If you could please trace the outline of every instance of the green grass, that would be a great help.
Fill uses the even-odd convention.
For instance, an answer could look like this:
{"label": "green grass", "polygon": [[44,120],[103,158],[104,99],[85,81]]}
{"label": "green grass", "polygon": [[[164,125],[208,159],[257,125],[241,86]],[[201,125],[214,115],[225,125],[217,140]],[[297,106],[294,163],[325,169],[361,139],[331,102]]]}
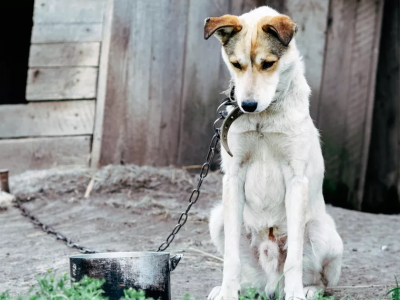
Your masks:
{"label": "green grass", "polygon": [[399,284],[397,280],[397,277],[396,280],[396,287],[390,290],[387,294],[387,296],[389,296],[391,300],[399,300],[400,298],[400,288]]}
{"label": "green grass", "polygon": [[[0,300],[106,300],[107,298],[103,296],[103,291],[101,288],[105,281],[103,281],[86,277],[79,282],[70,284],[70,278],[65,274],[58,276],[56,276],[49,271],[43,276],[37,278],[37,284],[31,288],[29,292],[25,295],[19,296],[17,298],[9,296],[9,292],[0,293]],[[284,300],[285,297],[277,295],[274,299],[270,299],[264,295],[259,295],[255,289],[248,289],[245,294],[239,295],[239,300]],[[123,291],[125,296],[120,299],[125,300],[155,300],[150,298],[146,298],[144,291],[136,291],[132,289]],[[384,299],[391,300],[400,300],[400,287],[396,279],[397,286],[389,291]],[[333,296],[325,296],[318,294],[311,300],[350,300],[352,299],[347,297],[338,299]],[[196,300],[187,295],[186,294],[183,300]]]}
{"label": "green grass", "polygon": [[[0,293],[0,300],[104,300],[108,299],[102,295],[103,291],[101,288],[104,283],[104,280],[93,279],[85,277],[79,282],[70,284],[70,278],[65,274],[59,276],[55,276],[49,271],[42,277],[37,277],[37,284],[31,288],[29,292],[25,295],[19,296],[16,298],[11,297],[8,292]],[[120,299],[129,300],[154,300],[146,297],[144,291],[136,291],[132,289],[124,291],[125,296]]]}
{"label": "green grass", "polygon": [[[256,289],[248,289],[244,295],[239,295],[239,300],[285,300],[284,296],[279,294],[278,292],[279,288],[277,288],[275,293],[275,297],[273,298],[269,298],[264,295],[259,295]],[[392,289],[387,293],[385,298],[377,299],[373,299],[376,300],[400,300],[400,288],[399,284],[396,278],[396,287]],[[322,292],[316,295],[312,298],[309,300],[353,300],[353,298],[349,297],[337,298],[334,296],[324,296]],[[299,300],[297,299],[289,299],[292,300]],[[358,298],[356,299],[360,299],[362,298]],[[366,300],[368,299],[364,299],[362,300]]]}

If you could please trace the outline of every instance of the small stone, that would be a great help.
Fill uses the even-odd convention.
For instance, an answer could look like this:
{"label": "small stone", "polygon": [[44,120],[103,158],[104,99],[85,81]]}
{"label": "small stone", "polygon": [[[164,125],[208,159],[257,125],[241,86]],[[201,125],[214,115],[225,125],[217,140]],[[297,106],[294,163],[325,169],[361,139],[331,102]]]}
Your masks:
{"label": "small stone", "polygon": [[68,201],[68,203],[75,203],[76,202],[76,198],[75,197],[71,197]]}
{"label": "small stone", "polygon": [[7,193],[5,192],[0,191],[0,211],[2,210],[6,210],[11,207],[12,207],[13,203],[15,200],[15,196]]}
{"label": "small stone", "polygon": [[388,251],[389,249],[390,248],[386,245],[383,245],[381,248],[382,251]]}

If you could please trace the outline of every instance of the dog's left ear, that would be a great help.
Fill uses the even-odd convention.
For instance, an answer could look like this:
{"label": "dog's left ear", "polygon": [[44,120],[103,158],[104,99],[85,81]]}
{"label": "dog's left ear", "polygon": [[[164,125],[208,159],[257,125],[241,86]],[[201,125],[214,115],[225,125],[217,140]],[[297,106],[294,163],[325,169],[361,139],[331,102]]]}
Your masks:
{"label": "dog's left ear", "polygon": [[271,34],[277,38],[284,46],[288,46],[293,37],[295,36],[298,30],[296,23],[291,20],[288,16],[284,15],[274,16],[273,19],[265,18],[265,24],[262,25],[262,30],[267,33]]}
{"label": "dog's left ear", "polygon": [[210,36],[214,34],[221,42],[224,46],[228,42],[229,38],[235,33],[239,32],[243,28],[240,24],[239,18],[237,16],[229,15],[225,15],[220,17],[210,17],[205,20],[204,31],[204,38],[207,40]]}

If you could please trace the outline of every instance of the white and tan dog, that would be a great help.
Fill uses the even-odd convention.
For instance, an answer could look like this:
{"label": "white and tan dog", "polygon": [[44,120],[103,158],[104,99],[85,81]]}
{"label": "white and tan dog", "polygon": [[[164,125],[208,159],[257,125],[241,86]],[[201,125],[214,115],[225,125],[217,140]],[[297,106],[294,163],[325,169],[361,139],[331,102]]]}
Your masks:
{"label": "white and tan dog", "polygon": [[228,133],[229,145],[234,157],[222,149],[222,168],[224,172],[222,203],[213,209],[210,220],[210,231],[212,240],[224,258],[224,265],[222,286],[214,287],[208,299],[238,299],[238,291],[247,287],[254,287],[268,295],[273,294],[278,284],[287,299],[305,299],[318,291],[337,284],[340,275],[343,247],[342,241],[335,228],[334,220],[326,213],[322,190],[324,165],[318,132],[309,114],[309,101],[310,89],[305,79],[303,62],[293,38],[297,32],[297,25],[289,18],[268,7],[261,7],[239,17],[230,15],[208,18],[205,24],[205,38],[215,35],[222,43],[222,56],[232,76],[237,104],[244,114],[233,123]]}

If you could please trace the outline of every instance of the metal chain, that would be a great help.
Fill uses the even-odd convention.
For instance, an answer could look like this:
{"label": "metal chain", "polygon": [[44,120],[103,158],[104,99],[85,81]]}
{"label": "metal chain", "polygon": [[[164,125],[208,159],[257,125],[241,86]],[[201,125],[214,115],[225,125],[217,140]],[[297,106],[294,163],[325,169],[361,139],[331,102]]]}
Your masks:
{"label": "metal chain", "polygon": [[186,211],[181,214],[177,224],[164,242],[158,248],[157,252],[161,252],[166,250],[170,245],[175,238],[176,235],[185,224],[188,218],[188,214],[191,208],[197,201],[200,195],[200,189],[202,185],[203,181],[207,176],[209,171],[210,166],[213,161],[215,153],[216,148],[220,139],[220,134],[221,130],[217,125],[219,121],[224,120],[227,114],[226,111],[219,111],[223,106],[236,105],[236,103],[234,100],[234,88],[233,86],[230,92],[230,97],[226,98],[218,108],[217,111],[220,117],[215,121],[213,125],[214,129],[214,134],[211,140],[207,156],[206,157],[206,162],[202,166],[199,176],[198,184],[195,189],[191,192],[189,199],[189,204],[186,209]]}
{"label": "metal chain", "polygon": [[[208,152],[206,157],[206,161],[202,166],[199,176],[199,180],[197,186],[191,193],[189,199],[189,204],[185,212],[181,214],[177,224],[164,242],[158,248],[157,252],[165,251],[170,245],[175,238],[176,235],[185,224],[188,218],[188,214],[192,206],[198,201],[200,194],[200,189],[204,180],[207,176],[214,158],[216,148],[220,139],[220,129],[217,125],[219,121],[224,120],[227,114],[226,111],[219,111],[224,106],[237,105],[234,99],[234,85],[230,92],[230,96],[224,100],[217,110],[219,117],[213,124],[214,130],[214,134],[211,140]],[[21,200],[17,198],[16,206],[21,212],[23,216],[29,219],[34,225],[39,226],[42,230],[44,232],[55,236],[57,240],[63,241],[68,247],[77,249],[80,253],[87,254],[99,253],[99,251],[88,248],[75,243],[70,239],[59,232],[44,224],[36,217],[23,207]]]}
{"label": "metal chain", "polygon": [[24,208],[20,199],[17,199],[16,203],[16,207],[20,210],[23,216],[29,219],[35,225],[39,226],[42,230],[44,232],[55,236],[57,240],[60,240],[64,242],[68,247],[78,249],[80,253],[87,254],[99,253],[100,252],[80,245],[73,242],[69,238],[65,236],[61,233],[56,231],[50,227],[42,223],[38,218],[33,215],[25,208]]}

